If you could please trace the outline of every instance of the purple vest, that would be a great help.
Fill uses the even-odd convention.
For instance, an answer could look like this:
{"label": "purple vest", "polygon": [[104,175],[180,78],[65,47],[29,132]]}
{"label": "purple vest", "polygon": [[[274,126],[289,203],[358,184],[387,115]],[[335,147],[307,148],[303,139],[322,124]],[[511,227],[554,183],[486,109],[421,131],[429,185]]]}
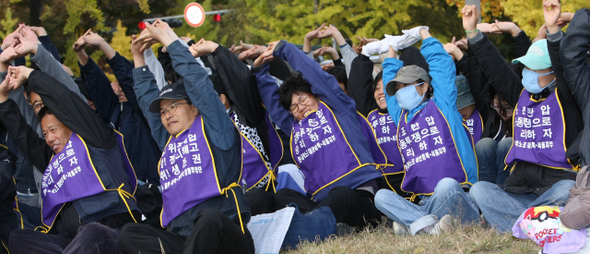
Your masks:
{"label": "purple vest", "polygon": [[558,169],[574,169],[566,157],[565,136],[565,123],[563,114],[561,104],[557,95],[557,90],[552,93],[545,99],[538,101],[533,100],[527,91],[523,90],[515,110],[513,118],[513,136],[514,140],[511,148],[506,158],[506,164],[509,165],[516,161],[523,161]]}
{"label": "purple vest", "polygon": [[381,113],[376,109],[369,113],[368,120],[372,127],[377,139],[377,143],[386,156],[387,160],[387,166],[382,170],[384,176],[402,173],[404,172],[403,168],[403,164],[397,143],[397,127],[388,113]]}
{"label": "purple vest", "polygon": [[433,193],[435,187],[442,178],[449,177],[455,179],[461,184],[467,183],[467,175],[460,158],[449,125],[447,121],[434,102],[430,100],[423,109],[416,113],[408,123],[407,118],[408,113],[406,110],[402,111],[397,132],[398,138],[398,144],[406,172],[402,184],[402,190],[419,195],[425,194],[428,195]]}
{"label": "purple vest", "polygon": [[119,146],[122,157],[125,170],[128,177],[131,183],[132,188],[133,192],[130,194],[134,195],[137,187],[137,179],[134,168],[133,167],[128,157],[124,143],[124,136],[119,132],[115,130],[116,136],[119,143]]}
{"label": "purple vest", "polygon": [[470,136],[472,141],[472,146],[478,142],[481,139],[483,131],[483,121],[481,115],[478,111],[477,108],[467,120],[463,120],[463,124],[468,128],[466,130],[469,138]]}
{"label": "purple vest", "polygon": [[72,132],[67,144],[60,153],[56,154],[52,157],[48,166],[44,172],[42,182],[42,219],[45,226],[52,227],[55,220],[62,208],[64,204],[70,202],[106,191],[104,186],[90,159],[88,149],[84,141],[77,134]]}
{"label": "purple vest", "polygon": [[302,120],[294,122],[291,134],[291,146],[294,160],[305,175],[305,188],[312,196],[341,178],[366,165],[361,163],[357,156],[348,142],[333,113],[324,102],[320,102],[317,111],[310,113]]}
{"label": "purple vest", "polygon": [[207,141],[201,116],[199,115],[194,121],[190,128],[180,133],[175,137],[171,136],[163,152],[160,160],[158,166],[162,191],[163,208],[161,214],[161,223],[162,227],[167,227],[170,222],[175,218],[191,208],[212,197],[218,196],[222,194],[222,190],[217,178],[217,173],[214,163],[214,159]]}
{"label": "purple vest", "polygon": [[[283,150],[282,143],[279,136],[271,122],[267,113],[265,119],[268,131],[269,139],[269,147],[271,164],[272,168],[268,167],[264,157],[252,143],[240,132],[243,146],[243,166],[242,177],[246,184],[246,191],[247,191],[256,186],[258,183],[269,175],[271,176],[271,182],[275,177],[274,170],[282,158]],[[233,117],[229,117],[233,120]]]}

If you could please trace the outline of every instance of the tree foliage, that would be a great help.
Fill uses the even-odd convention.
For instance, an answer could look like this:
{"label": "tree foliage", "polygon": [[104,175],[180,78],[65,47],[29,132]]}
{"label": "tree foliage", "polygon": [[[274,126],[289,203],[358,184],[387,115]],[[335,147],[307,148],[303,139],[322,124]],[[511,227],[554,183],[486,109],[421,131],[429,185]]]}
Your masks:
{"label": "tree foliage", "polygon": [[12,14],[12,10],[9,8],[7,8],[4,14],[4,18],[0,21],[1,30],[0,28],[0,38],[4,39],[8,35],[13,32],[15,28],[18,23],[18,19],[13,18]]}
{"label": "tree foliage", "polygon": [[[539,0],[500,0],[502,6],[506,15],[510,16],[512,20],[516,23],[532,38],[536,37],[536,35],[539,29],[544,23],[544,19],[542,5],[543,2]],[[576,0],[561,0],[562,12],[574,12],[579,9],[589,6],[588,1]]]}

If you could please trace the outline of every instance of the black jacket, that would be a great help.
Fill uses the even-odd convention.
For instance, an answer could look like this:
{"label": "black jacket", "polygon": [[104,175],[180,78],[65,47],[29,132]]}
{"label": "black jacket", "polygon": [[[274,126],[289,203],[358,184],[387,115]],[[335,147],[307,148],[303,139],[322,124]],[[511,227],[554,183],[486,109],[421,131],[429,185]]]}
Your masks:
{"label": "black jacket", "polygon": [[[514,108],[518,101],[523,88],[520,76],[512,70],[510,66],[501,55],[494,45],[489,41],[485,35],[479,34],[469,40],[469,47],[477,57],[479,63],[482,71],[494,87],[498,94],[503,98]],[[515,165],[511,174],[504,185],[504,190],[515,193],[533,193],[540,195],[550,188],[553,184],[561,180],[568,179],[575,180],[575,173],[563,170],[556,170],[542,166],[526,162],[520,162]],[[566,126],[565,142],[567,148],[572,144],[583,127],[581,115],[564,80],[560,61],[555,52],[551,52],[551,47],[549,47],[553,70],[557,79],[557,94],[562,104]],[[547,89],[538,95],[542,97],[547,97],[551,92]]]}
{"label": "black jacket", "polygon": [[[590,16],[588,8],[578,10],[575,14],[569,26],[566,34],[561,41],[561,48],[560,55],[563,65],[563,70],[564,76],[576,102],[582,111],[585,126],[590,126],[590,107],[588,101],[588,96],[590,93],[590,70],[587,57],[587,53],[590,48],[590,41],[587,34],[590,33]],[[581,165],[584,166],[590,164],[590,128],[585,128],[583,132],[579,147],[581,155]],[[548,42],[553,46],[554,42]]]}

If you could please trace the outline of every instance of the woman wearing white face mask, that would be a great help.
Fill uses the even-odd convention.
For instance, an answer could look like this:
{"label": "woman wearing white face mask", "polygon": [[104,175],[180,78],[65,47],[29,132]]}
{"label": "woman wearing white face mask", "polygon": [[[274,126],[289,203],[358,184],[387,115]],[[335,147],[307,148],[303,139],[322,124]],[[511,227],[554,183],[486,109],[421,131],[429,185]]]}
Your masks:
{"label": "woman wearing white face mask", "polygon": [[484,74],[492,83],[498,93],[514,108],[513,119],[513,144],[506,158],[507,169],[512,171],[503,186],[487,182],[479,182],[470,189],[471,199],[476,203],[489,223],[500,231],[510,231],[518,216],[526,209],[533,206],[547,206],[564,205],[569,196],[569,189],[573,186],[578,163],[573,159],[574,149],[567,149],[574,146],[574,141],[583,127],[581,114],[564,79],[559,53],[559,40],[563,36],[557,24],[561,11],[557,0],[545,1],[544,9],[549,40],[539,40],[532,44],[524,56],[516,59],[511,63],[524,65],[521,78],[512,70],[491,42],[476,29],[479,16],[476,6],[466,6],[463,10],[463,22],[465,30],[474,32],[467,34],[471,51],[475,54]]}
{"label": "woman wearing white face mask", "polygon": [[422,199],[418,206],[389,190],[380,190],[375,197],[375,206],[394,221],[394,229],[397,234],[418,233],[437,234],[454,226],[454,217],[465,223],[473,222],[478,219],[479,213],[461,186],[467,187],[477,182],[477,165],[474,153],[462,123],[462,117],[456,108],[457,90],[455,84],[456,70],[452,58],[448,55],[440,42],[431,37],[426,27],[419,27],[405,32],[411,37],[424,39],[421,51],[429,66],[430,75],[422,68],[415,65],[403,66],[403,62],[395,58],[396,54],[394,49],[400,45],[391,45],[388,55],[383,64],[383,82],[385,89],[388,112],[397,126],[397,140],[404,166],[405,174],[401,189],[414,194],[412,198],[420,195]]}

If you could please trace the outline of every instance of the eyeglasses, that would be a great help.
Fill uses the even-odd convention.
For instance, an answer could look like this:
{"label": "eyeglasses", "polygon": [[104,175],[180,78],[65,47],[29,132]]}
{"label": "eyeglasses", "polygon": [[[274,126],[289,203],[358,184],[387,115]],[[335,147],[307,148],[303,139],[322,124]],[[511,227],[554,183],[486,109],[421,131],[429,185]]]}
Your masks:
{"label": "eyeglasses", "polygon": [[[513,111],[513,110],[510,106],[504,105],[503,106],[505,110],[505,113],[509,115],[512,115]],[[491,108],[499,112],[503,109],[500,108],[500,105],[494,104],[490,104]]]}
{"label": "eyeglasses", "polygon": [[43,102],[35,102],[32,106],[32,107],[35,111],[39,111],[44,105]]}
{"label": "eyeglasses", "polygon": [[178,105],[185,104],[189,104],[186,102],[175,102],[170,104],[169,105],[165,107],[167,108],[161,110],[160,112],[160,116],[163,117],[168,113],[168,112],[172,114],[177,110],[178,106]]}
{"label": "eyeglasses", "polygon": [[305,105],[306,104],[310,101],[310,97],[307,95],[300,95],[298,99],[298,103],[292,104],[289,108],[289,110],[291,113],[296,112],[299,110],[299,106],[301,105]]}

